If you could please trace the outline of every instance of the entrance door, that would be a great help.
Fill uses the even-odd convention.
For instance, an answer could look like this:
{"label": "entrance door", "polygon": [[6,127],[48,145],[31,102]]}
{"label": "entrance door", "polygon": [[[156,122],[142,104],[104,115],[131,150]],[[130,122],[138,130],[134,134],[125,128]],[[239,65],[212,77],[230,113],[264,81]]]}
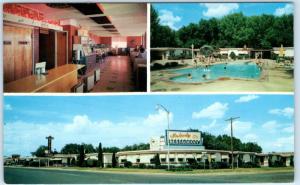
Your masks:
{"label": "entrance door", "polygon": [[3,48],[4,56],[3,54],[4,72],[4,83],[10,82],[18,79],[23,78],[32,74],[32,62],[33,64],[32,57],[32,28],[27,28],[5,25],[4,24],[3,43]]}
{"label": "entrance door", "polygon": [[57,36],[57,67],[60,66],[67,64],[67,33],[65,32],[56,32]]}

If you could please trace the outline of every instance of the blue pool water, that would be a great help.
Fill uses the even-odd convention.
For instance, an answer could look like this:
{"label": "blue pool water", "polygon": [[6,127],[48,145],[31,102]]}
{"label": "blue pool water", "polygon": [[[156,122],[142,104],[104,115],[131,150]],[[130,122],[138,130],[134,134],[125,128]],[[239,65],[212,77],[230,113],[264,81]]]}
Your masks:
{"label": "blue pool water", "polygon": [[[212,65],[207,68],[207,69],[203,66],[196,68],[191,68],[175,70],[173,72],[181,75],[177,76],[169,79],[175,82],[188,83],[192,83],[207,82],[219,79],[220,78],[229,78],[250,79],[258,79],[260,76],[261,72],[259,68],[255,63],[247,62],[238,62],[240,63],[220,64]],[[188,74],[191,74],[192,78],[188,78]]]}

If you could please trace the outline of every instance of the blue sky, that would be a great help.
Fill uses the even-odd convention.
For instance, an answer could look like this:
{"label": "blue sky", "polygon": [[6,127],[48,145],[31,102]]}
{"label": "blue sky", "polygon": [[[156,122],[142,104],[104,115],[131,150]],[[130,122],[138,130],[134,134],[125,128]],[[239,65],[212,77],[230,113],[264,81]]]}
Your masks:
{"label": "blue sky", "polygon": [[160,103],[171,111],[171,129],[179,129],[196,128],[216,135],[223,134],[230,134],[229,124],[223,120],[233,116],[241,116],[239,120],[234,123],[234,135],[244,141],[251,141],[256,142],[263,147],[263,152],[280,151],[293,151],[294,129],[294,100],[292,95],[250,95],[147,95],[125,96],[34,96],[8,96],[4,97],[4,155],[9,155],[17,153],[27,156],[40,145],[46,145],[46,136],[50,134],[54,136],[53,147],[59,151],[66,143],[90,143],[96,146],[101,141],[104,146],[115,146],[122,147],[126,145],[149,141],[151,137],[163,135],[164,131],[167,127],[166,114],[161,110],[156,110],[156,104]]}
{"label": "blue sky", "polygon": [[215,17],[220,18],[226,15],[233,13],[241,12],[245,15],[248,16],[266,14],[270,14],[280,16],[285,14],[289,14],[293,12],[293,3],[153,3],[154,8],[158,11],[161,23],[161,24],[166,25],[176,30],[190,23],[198,23],[200,19],[207,19]]}

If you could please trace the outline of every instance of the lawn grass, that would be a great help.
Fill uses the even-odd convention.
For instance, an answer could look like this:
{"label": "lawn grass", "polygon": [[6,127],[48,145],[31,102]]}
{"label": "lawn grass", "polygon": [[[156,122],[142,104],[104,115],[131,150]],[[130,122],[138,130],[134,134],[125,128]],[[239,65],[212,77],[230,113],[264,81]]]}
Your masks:
{"label": "lawn grass", "polygon": [[63,169],[76,170],[84,171],[105,172],[127,173],[145,173],[166,174],[190,174],[199,175],[203,174],[208,175],[216,175],[237,174],[245,174],[266,173],[287,172],[293,172],[295,168],[291,167],[284,167],[272,168],[268,167],[256,168],[238,168],[231,170],[233,169],[197,169],[190,171],[168,171],[164,169],[150,169],[128,168],[100,168],[92,167],[94,168],[82,167],[63,167],[59,169]]}

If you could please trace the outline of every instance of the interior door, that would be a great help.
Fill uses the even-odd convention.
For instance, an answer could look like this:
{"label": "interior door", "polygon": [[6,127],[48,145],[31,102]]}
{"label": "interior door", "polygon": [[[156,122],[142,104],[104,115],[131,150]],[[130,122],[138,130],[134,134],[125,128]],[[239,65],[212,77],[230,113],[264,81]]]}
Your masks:
{"label": "interior door", "polygon": [[61,66],[67,64],[67,33],[65,32],[56,32],[57,40],[57,66]]}
{"label": "interior door", "polygon": [[32,55],[32,29],[28,28],[4,25],[4,45],[3,43],[4,49],[4,62],[3,60],[4,66],[4,81],[5,83],[23,78],[32,74],[32,62],[33,64]]}
{"label": "interior door", "polygon": [[8,26],[4,26],[3,41],[3,63],[4,79],[4,83],[6,83],[14,80],[14,51],[13,42],[14,44],[12,29],[13,31],[12,27]]}

